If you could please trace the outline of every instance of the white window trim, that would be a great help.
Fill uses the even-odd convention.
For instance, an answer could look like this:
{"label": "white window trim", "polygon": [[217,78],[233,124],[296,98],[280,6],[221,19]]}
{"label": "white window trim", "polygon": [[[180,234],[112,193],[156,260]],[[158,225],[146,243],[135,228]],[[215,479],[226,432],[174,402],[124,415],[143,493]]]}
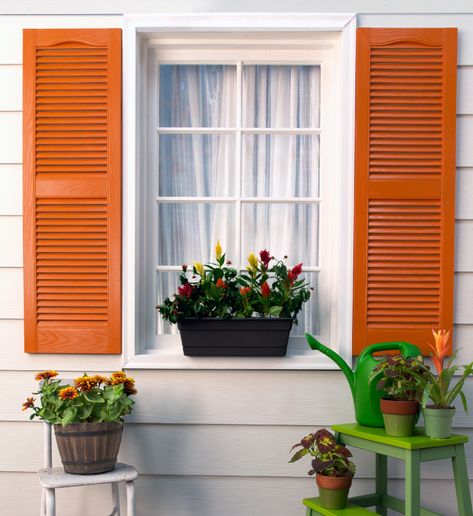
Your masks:
{"label": "white window trim", "polygon": [[339,330],[339,353],[350,365],[352,360],[352,302],[353,236],[354,122],[356,19],[355,14],[262,13],[217,14],[155,15],[125,15],[123,59],[123,153],[123,353],[122,358],[124,367],[146,369],[225,369],[292,370],[337,369],[336,365],[322,354],[314,352],[310,355],[275,358],[230,358],[216,357],[194,358],[181,355],[137,354],[138,327],[136,289],[138,269],[137,248],[138,239],[136,209],[137,183],[137,111],[136,107],[137,91],[137,36],[139,32],[163,31],[170,32],[257,31],[291,32],[306,31],[340,31],[342,35],[342,69],[343,85],[342,110],[344,114],[343,135],[337,150],[342,149],[342,167],[345,183],[341,227],[346,245],[345,260],[341,268],[345,273],[338,286],[341,320],[335,321]]}

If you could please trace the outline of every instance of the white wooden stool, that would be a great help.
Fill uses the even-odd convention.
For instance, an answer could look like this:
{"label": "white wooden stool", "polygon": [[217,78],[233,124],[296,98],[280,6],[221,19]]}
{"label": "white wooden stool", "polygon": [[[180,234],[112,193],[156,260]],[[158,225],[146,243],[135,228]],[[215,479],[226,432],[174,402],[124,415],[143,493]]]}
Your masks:
{"label": "white wooden stool", "polygon": [[124,481],[126,485],[127,507],[127,511],[126,516],[135,516],[135,496],[134,481],[138,476],[136,470],[131,466],[117,462],[115,469],[109,472],[99,474],[87,475],[78,475],[66,473],[62,467],[52,468],[52,448],[51,444],[52,434],[50,424],[45,423],[45,432],[44,442],[45,458],[44,462],[46,467],[38,471],[39,479],[43,489],[41,507],[41,516],[56,516],[55,489],[61,488],[105,484],[111,483],[112,491],[113,509],[109,516],[120,516],[119,483]]}

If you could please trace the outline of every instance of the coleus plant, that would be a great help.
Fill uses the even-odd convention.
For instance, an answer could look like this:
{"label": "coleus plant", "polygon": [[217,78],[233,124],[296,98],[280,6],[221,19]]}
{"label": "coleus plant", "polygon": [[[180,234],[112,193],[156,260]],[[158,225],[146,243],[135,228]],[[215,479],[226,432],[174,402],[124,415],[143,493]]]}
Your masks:
{"label": "coleus plant", "polygon": [[57,378],[58,372],[51,370],[38,373],[34,378],[41,383],[38,390],[23,403],[23,410],[29,409],[34,410],[29,419],[38,418],[51,424],[58,424],[67,425],[71,423],[100,422],[121,422],[123,417],[131,412],[134,402],[130,397],[137,393],[134,380],[121,371],[114,372],[108,377],[100,375],[89,376],[85,373],[74,380],[74,385],[64,384]]}
{"label": "coleus plant", "polygon": [[312,467],[308,474],[313,475],[316,473],[327,476],[336,477],[354,476],[356,469],[354,463],[348,459],[353,456],[350,451],[344,445],[337,442],[333,434],[325,429],[321,429],[306,436],[292,447],[291,451],[297,448],[300,448],[292,457],[288,463],[296,462],[307,455],[314,457],[311,463]]}
{"label": "coleus plant", "polygon": [[386,355],[383,359],[378,362],[371,375],[371,379],[378,378],[377,389],[384,392],[387,398],[398,401],[419,401],[424,391],[427,368],[423,363],[421,357],[404,357],[401,355],[398,354],[394,355]]}
{"label": "coleus plant", "polygon": [[175,323],[184,318],[225,318],[272,317],[291,318],[297,323],[296,316],[310,296],[310,290],[304,280],[300,278],[302,271],[302,262],[289,268],[284,260],[275,259],[268,250],[259,251],[259,258],[253,253],[249,254],[246,270],[239,272],[232,266],[218,241],[215,250],[215,262],[204,264],[195,261],[191,270],[187,265],[182,265],[182,271],[179,277],[180,285],[176,294],[170,298],[166,298],[157,308],[164,320]]}

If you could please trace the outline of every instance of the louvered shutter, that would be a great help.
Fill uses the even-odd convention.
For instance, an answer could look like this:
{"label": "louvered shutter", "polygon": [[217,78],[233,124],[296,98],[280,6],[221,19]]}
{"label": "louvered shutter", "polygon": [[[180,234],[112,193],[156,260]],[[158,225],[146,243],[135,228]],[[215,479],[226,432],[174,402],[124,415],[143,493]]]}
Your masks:
{"label": "louvered shutter", "polygon": [[24,31],[23,67],[24,105],[23,133],[24,141],[24,244],[25,318],[25,351],[35,353],[121,353],[121,29],[48,29]]}
{"label": "louvered shutter", "polygon": [[356,115],[354,293],[353,350],[356,355],[367,345],[378,342],[400,340],[411,342],[426,350],[426,343],[432,339],[431,328],[451,328],[453,323],[454,228],[456,80],[457,29],[376,29],[358,28],[356,76]]}

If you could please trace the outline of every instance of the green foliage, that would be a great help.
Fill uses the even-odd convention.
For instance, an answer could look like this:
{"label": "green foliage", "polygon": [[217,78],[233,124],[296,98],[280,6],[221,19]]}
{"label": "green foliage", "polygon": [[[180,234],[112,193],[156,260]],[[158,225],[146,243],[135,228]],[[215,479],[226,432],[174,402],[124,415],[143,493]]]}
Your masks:
{"label": "green foliage", "polygon": [[32,394],[38,395],[39,406],[34,404],[36,398],[29,398],[23,405],[23,409],[33,409],[30,420],[36,417],[49,423],[67,425],[71,423],[100,422],[115,422],[122,421],[124,416],[131,413],[134,402],[129,396],[136,393],[134,386],[134,380],[121,372],[112,373],[110,378],[99,376],[84,376],[76,379],[73,385],[63,384],[60,379],[43,378],[38,391]]}
{"label": "green foliage", "polygon": [[401,355],[386,355],[377,365],[372,372],[371,379],[374,380],[381,377],[377,384],[377,389],[385,392],[388,398],[400,401],[406,401],[410,400],[419,401],[424,391],[428,368],[423,363],[421,357],[410,357],[406,358]]}
{"label": "green foliage", "polygon": [[308,455],[312,456],[312,469],[307,473],[310,475],[317,473],[327,476],[340,477],[354,475],[356,470],[354,463],[349,460],[352,455],[350,451],[343,445],[336,442],[335,437],[327,429],[322,429],[305,437],[291,448],[291,451],[297,448],[301,448],[292,456],[288,463],[293,463]]}
{"label": "green foliage", "polygon": [[[455,352],[448,362],[446,367],[442,367],[439,374],[435,375],[430,370],[426,368],[425,375],[425,389],[422,398],[422,406],[426,408],[429,398],[432,401],[434,406],[438,408],[445,408],[450,407],[459,395],[465,412],[469,411],[465,395],[463,391],[463,387],[466,380],[469,376],[473,374],[473,362],[469,364],[460,366],[452,364],[457,356]],[[452,381],[458,372],[458,380],[451,386]]]}
{"label": "green foliage", "polygon": [[249,265],[245,271],[239,272],[231,266],[230,262],[225,262],[225,254],[217,253],[216,261],[208,264],[195,263],[191,273],[185,264],[179,277],[180,285],[176,294],[171,298],[167,298],[157,308],[164,320],[175,323],[184,318],[227,318],[270,317],[291,318],[297,323],[296,317],[302,306],[310,297],[310,290],[304,280],[298,278],[303,269],[300,263],[291,269],[281,260],[276,260],[265,250],[260,252],[259,260],[251,253],[249,257]]}

